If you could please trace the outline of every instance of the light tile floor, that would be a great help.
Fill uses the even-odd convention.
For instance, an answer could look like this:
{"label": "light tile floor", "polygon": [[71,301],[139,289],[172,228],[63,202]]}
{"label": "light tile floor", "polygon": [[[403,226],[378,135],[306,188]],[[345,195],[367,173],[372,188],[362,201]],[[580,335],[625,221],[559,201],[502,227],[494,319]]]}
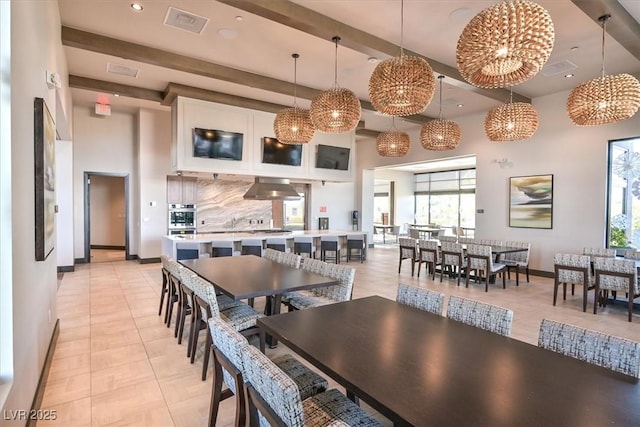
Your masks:
{"label": "light tile floor", "polygon": [[[57,297],[60,333],[45,391],[42,409],[57,409],[57,421],[40,422],[39,425],[82,426],[202,426],[207,424],[212,374],[203,383],[200,378],[204,339],[201,339],[196,363],[192,365],[186,355],[186,340],[179,346],[173,335],[173,325],[169,330],[157,314],[161,284],[160,264],[140,264],[134,260],[77,265],[75,273],[64,273]],[[406,260],[398,275],[398,248],[378,247],[369,251],[366,263],[350,262],[357,270],[353,298],[375,294],[394,299],[399,281],[510,308],[515,312],[511,337],[536,344],[540,320],[549,318],[640,341],[640,312],[634,313],[632,324],[626,321],[626,304],[619,302],[592,315],[593,296],[590,292],[587,314],[582,312],[581,289],[554,307],[552,303],[552,279],[531,276],[531,284],[522,279],[519,288],[512,279],[504,290],[498,285],[491,285],[488,293],[484,293],[484,285],[471,283],[467,289],[446,278],[441,284],[437,275],[435,283],[423,270],[420,277],[410,275],[410,264]],[[234,399],[228,399],[221,404],[217,426],[232,426],[234,417]],[[268,350],[268,354],[288,351],[281,344],[277,350]]]}

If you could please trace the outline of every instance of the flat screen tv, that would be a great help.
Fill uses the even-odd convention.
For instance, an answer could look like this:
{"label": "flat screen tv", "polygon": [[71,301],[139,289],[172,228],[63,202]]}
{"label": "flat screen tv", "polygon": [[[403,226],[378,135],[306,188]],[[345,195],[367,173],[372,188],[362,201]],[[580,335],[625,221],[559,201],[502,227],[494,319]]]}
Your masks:
{"label": "flat screen tv", "polygon": [[319,144],[317,147],[316,160],[316,168],[343,170],[348,170],[349,164],[350,149],[345,147],[338,147]]}
{"label": "flat screen tv", "polygon": [[276,138],[268,137],[262,137],[263,147],[263,153],[262,162],[265,163],[285,165],[296,166],[300,166],[302,157],[302,145],[281,144]]}
{"label": "flat screen tv", "polygon": [[242,161],[243,137],[243,133],[238,133],[218,130],[194,128],[193,137],[193,157],[233,160]]}

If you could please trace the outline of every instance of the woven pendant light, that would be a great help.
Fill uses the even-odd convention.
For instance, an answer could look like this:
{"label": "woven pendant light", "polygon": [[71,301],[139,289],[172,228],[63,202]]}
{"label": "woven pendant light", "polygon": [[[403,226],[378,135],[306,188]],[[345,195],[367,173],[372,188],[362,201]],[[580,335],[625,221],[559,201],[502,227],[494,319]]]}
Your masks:
{"label": "woven pendant light", "polygon": [[360,101],[352,91],[339,87],[337,80],[337,50],[340,37],[335,36],[331,39],[335,44],[335,77],[334,86],[330,89],[322,92],[315,97],[311,103],[310,116],[315,129],[325,133],[340,133],[352,131],[356,128],[360,120],[361,114],[361,108]]}
{"label": "woven pendant light", "polygon": [[442,83],[445,76],[438,76],[440,86],[439,89],[439,118],[428,122],[421,128],[420,140],[423,147],[428,150],[439,151],[451,150],[458,146],[460,142],[461,136],[459,125],[454,121],[442,119]]}
{"label": "woven pendant light", "polygon": [[388,131],[379,134],[376,139],[376,149],[379,155],[385,157],[403,157],[408,153],[410,146],[410,140],[409,136],[406,132],[398,131],[395,127],[395,116],[392,120],[392,128]]}
{"label": "woven pendant light", "polygon": [[555,34],[552,20],[548,12],[538,4],[525,0],[511,0],[498,3],[482,11],[469,22],[459,37],[456,50],[456,59],[458,68],[463,78],[473,85],[483,88],[500,88],[514,85],[527,81],[539,72],[550,56],[554,42]]}
{"label": "woven pendant light", "polygon": [[605,53],[605,26],[611,16],[607,14],[599,17],[602,27],[602,66],[601,77],[596,78],[580,84],[573,89],[569,95],[567,103],[567,111],[570,118],[576,125],[583,126],[600,125],[625,120],[633,116],[640,107],[640,83],[635,77],[624,73],[616,75],[605,75],[604,65]]}
{"label": "woven pendant light", "polygon": [[371,101],[374,108],[381,113],[394,116],[405,116],[420,113],[425,110],[431,101],[435,90],[435,80],[432,69],[426,60],[416,56],[404,55],[403,46],[403,2],[401,2],[401,33],[400,56],[384,60],[377,65],[369,80],[369,92]]}
{"label": "woven pendant light", "polygon": [[513,103],[511,98],[509,103],[501,105],[490,110],[485,118],[484,126],[486,134],[492,142],[504,142],[527,139],[533,136],[538,127],[538,114],[534,107],[528,103]]}
{"label": "woven pendant light", "polygon": [[274,123],[274,132],[279,142],[286,144],[302,144],[307,143],[313,138],[315,131],[310,116],[309,111],[302,109],[297,106],[297,98],[296,94],[297,82],[297,61],[299,54],[295,53],[291,55],[294,59],[294,98],[293,107],[285,109],[277,113]]}

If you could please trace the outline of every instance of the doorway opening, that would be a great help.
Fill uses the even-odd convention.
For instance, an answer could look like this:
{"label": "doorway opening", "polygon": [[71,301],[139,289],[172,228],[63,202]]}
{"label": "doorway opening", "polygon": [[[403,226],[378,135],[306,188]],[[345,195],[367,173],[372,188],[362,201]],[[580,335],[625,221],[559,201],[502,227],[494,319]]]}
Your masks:
{"label": "doorway opening", "polygon": [[84,172],[84,262],[101,262],[122,261],[132,259],[129,252],[129,174],[120,174],[93,172]]}

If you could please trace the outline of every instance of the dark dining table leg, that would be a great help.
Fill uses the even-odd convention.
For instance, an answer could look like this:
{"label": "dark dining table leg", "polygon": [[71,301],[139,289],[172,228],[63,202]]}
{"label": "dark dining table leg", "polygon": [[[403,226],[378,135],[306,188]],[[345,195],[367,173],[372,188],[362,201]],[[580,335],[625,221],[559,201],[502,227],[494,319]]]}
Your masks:
{"label": "dark dining table leg", "polygon": [[[281,294],[276,294],[267,298],[266,314],[267,316],[280,314],[281,298]],[[276,348],[278,343],[277,339],[267,334],[265,338],[266,343],[268,343],[270,348]]]}

